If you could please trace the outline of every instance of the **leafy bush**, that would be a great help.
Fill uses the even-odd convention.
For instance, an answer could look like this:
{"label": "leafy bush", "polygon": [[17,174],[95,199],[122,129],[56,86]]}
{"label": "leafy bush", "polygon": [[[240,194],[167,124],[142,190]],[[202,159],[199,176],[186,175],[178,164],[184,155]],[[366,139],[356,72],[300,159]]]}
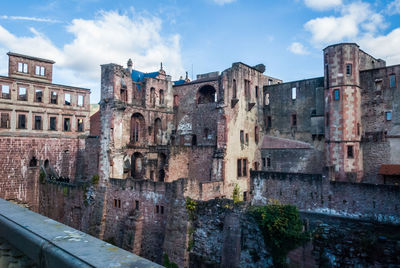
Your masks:
{"label": "leafy bush", "polygon": [[299,216],[298,210],[295,206],[289,205],[283,205],[276,202],[275,203],[263,206],[252,207],[250,211],[253,216],[259,225],[263,235],[266,246],[270,249],[275,267],[286,267],[286,257],[288,252],[302,244],[307,240],[308,236],[303,230],[302,222]]}
{"label": "leafy bush", "polygon": [[197,206],[197,202],[189,197],[187,197],[186,200],[185,206],[187,211],[189,215],[189,219],[192,220],[194,219],[194,214],[196,210]]}
{"label": "leafy bush", "polygon": [[175,263],[170,261],[169,258],[168,254],[164,253],[163,258],[163,266],[167,268],[178,268],[178,265]]}
{"label": "leafy bush", "polygon": [[91,181],[93,185],[97,185],[99,181],[99,176],[100,175],[97,174],[93,175]]}
{"label": "leafy bush", "polygon": [[235,183],[235,185],[232,196],[233,201],[235,204],[241,201],[240,198],[240,188],[237,183],[236,185]]}

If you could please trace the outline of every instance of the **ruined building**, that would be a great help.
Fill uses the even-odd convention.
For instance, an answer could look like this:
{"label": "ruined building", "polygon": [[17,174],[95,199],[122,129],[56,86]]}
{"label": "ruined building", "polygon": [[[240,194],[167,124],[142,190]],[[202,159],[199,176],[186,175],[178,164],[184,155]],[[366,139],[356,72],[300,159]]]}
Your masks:
{"label": "ruined building", "polygon": [[53,170],[57,177],[62,177],[66,180],[74,180],[84,176],[84,165],[83,158],[86,148],[86,139],[89,134],[90,127],[89,122],[90,93],[88,89],[55,84],[52,83],[53,67],[54,61],[13,53],[9,52],[9,67],[8,76],[0,76],[0,115],[1,119],[0,126],[0,171],[1,177],[0,181],[1,197],[7,199],[26,203],[37,209],[38,203],[38,185],[39,169],[41,165]]}
{"label": "ruined building", "polygon": [[[126,66],[107,64],[101,66],[101,91],[100,110],[89,119],[89,90],[51,84],[52,61],[10,53],[9,77],[0,77],[1,90],[0,170],[3,175],[0,179],[0,197],[26,203],[40,213],[111,242],[146,258],[161,263],[164,251],[180,266],[187,266],[190,261],[191,221],[185,207],[185,197],[206,201],[215,198],[231,198],[234,188],[239,189],[241,199],[263,205],[271,198],[294,204],[303,210],[318,212],[335,211],[349,215],[400,222],[399,208],[400,144],[400,96],[399,85],[400,65],[390,66],[359,49],[358,45],[344,43],[324,48],[324,76],[286,83],[266,75],[264,65],[249,66],[239,61],[224,71],[198,75],[196,80],[182,79],[174,82],[161,65],[158,71],[146,73],[135,70],[131,59]],[[223,226],[224,236],[232,230],[238,235],[235,239],[240,248],[240,227],[233,218]],[[237,248],[231,246],[231,236],[227,234],[222,259],[229,260]]]}

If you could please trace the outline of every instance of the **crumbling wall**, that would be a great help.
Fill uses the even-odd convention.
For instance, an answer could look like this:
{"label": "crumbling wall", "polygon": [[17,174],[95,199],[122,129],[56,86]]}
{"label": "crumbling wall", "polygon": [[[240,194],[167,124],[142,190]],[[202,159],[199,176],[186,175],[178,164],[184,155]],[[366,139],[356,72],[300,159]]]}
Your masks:
{"label": "crumbling wall", "polygon": [[379,185],[362,183],[340,182],[330,181],[325,177],[321,175],[300,174],[292,173],[258,172],[252,172],[252,188],[253,204],[265,204],[272,200],[277,200],[285,204],[293,204],[303,211],[307,211],[367,220],[397,224],[400,222],[400,187],[392,185]]}

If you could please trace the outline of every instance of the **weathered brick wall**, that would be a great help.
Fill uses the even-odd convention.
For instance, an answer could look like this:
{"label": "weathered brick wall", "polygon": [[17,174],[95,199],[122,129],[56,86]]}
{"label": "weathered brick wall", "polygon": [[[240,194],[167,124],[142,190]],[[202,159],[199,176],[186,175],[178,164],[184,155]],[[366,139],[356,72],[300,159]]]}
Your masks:
{"label": "weathered brick wall", "polygon": [[301,210],[328,214],[354,218],[359,218],[391,223],[400,223],[400,187],[398,186],[343,182],[338,182],[330,181],[321,175],[294,174],[288,173],[256,172],[252,172],[252,191],[254,204],[265,204],[271,199],[277,200],[283,203],[296,205]]}
{"label": "weathered brick wall", "polygon": [[[85,149],[85,139],[51,138],[15,137],[0,137],[0,153],[3,157],[0,158],[0,172],[3,176],[0,181],[0,193],[1,197],[8,200],[13,199],[19,202],[27,203],[37,209],[38,192],[37,185],[39,177],[39,168],[48,159],[49,163],[60,176],[67,177],[72,181],[76,178],[83,178],[83,166],[77,160],[85,160],[83,153]],[[36,167],[30,167],[30,161],[34,156],[37,160]]]}

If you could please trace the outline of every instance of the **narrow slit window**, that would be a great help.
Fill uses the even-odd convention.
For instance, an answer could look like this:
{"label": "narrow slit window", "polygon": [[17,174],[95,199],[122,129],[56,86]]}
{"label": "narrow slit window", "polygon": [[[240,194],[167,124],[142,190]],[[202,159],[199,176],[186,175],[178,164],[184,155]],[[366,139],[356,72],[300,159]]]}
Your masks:
{"label": "narrow slit window", "polygon": [[296,100],[297,96],[297,89],[298,88],[294,87],[292,89],[292,100]]}
{"label": "narrow slit window", "polygon": [[242,161],[243,160],[239,159],[237,161],[237,176],[240,177],[242,176],[242,167],[241,163],[242,165]]}
{"label": "narrow slit window", "polygon": [[348,145],[347,148],[347,157],[350,158],[354,158],[354,154],[353,147],[352,145]]}
{"label": "narrow slit window", "polygon": [[340,99],[340,93],[339,89],[334,89],[333,94],[334,92],[334,100],[337,101]]}
{"label": "narrow slit window", "polygon": [[389,77],[390,88],[394,88],[396,85],[396,78],[395,74],[391,74]]}
{"label": "narrow slit window", "polygon": [[386,121],[391,121],[392,117],[392,115],[390,111],[389,111],[387,112],[386,113]]}
{"label": "narrow slit window", "polygon": [[346,67],[346,74],[347,76],[351,76],[352,74],[352,64],[347,64]]}
{"label": "narrow slit window", "polygon": [[291,119],[293,119],[291,121],[293,122],[291,122],[293,127],[296,127],[297,125],[297,115],[295,114],[293,114]]}

